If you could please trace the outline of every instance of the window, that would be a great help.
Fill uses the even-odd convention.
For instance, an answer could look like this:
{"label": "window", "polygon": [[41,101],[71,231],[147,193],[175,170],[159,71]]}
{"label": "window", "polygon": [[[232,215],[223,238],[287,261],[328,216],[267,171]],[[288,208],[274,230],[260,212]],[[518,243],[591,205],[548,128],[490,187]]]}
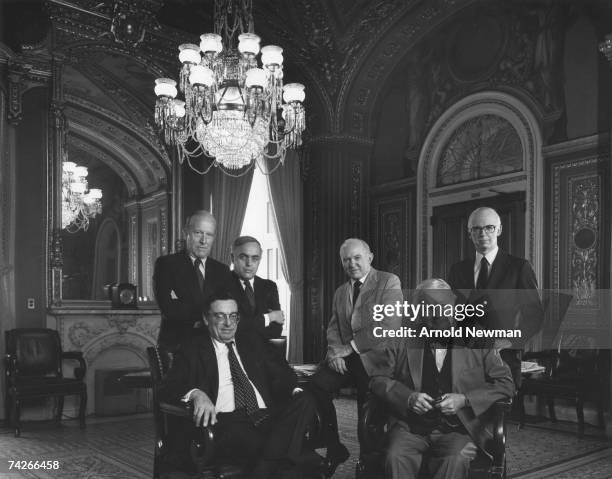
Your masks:
{"label": "window", "polygon": [[262,245],[262,258],[258,272],[258,276],[275,281],[279,291],[280,306],[285,315],[285,322],[282,335],[288,335],[290,318],[289,311],[291,294],[286,280],[280,267],[280,240],[276,230],[271,199],[267,177],[257,168],[255,168],[254,175],[241,234],[255,237]]}

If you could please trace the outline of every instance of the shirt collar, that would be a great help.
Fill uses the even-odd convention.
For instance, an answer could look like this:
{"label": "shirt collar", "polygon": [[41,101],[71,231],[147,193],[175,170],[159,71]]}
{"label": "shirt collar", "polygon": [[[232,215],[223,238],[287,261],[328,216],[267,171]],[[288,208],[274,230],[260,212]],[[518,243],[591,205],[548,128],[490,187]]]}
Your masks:
{"label": "shirt collar", "polygon": [[359,281],[361,284],[362,285],[364,284],[369,274],[369,271],[368,273],[358,280],[351,279],[351,287],[354,287],[355,282]]}
{"label": "shirt collar", "polygon": [[476,255],[475,264],[480,264],[481,260],[483,256],[486,257],[487,261],[489,265],[492,265],[497,255],[499,250],[499,246],[495,246],[494,249],[489,252],[485,255],[480,254],[482,253],[476,252]]}
{"label": "shirt collar", "polygon": [[[196,257],[194,255],[190,254],[188,254],[193,266],[195,263]],[[205,258],[201,259],[202,265],[203,266],[205,266],[207,258],[206,256]]]}
{"label": "shirt collar", "polygon": [[240,278],[241,286],[242,284],[243,288],[246,288],[246,284],[244,283],[249,282],[251,285],[252,289],[254,289],[254,277],[250,279],[246,279]]}
{"label": "shirt collar", "polygon": [[[227,350],[227,348],[226,343],[219,341],[216,339],[211,337],[212,342],[214,347],[216,351],[220,351]],[[235,339],[232,341],[230,341],[235,343]]]}

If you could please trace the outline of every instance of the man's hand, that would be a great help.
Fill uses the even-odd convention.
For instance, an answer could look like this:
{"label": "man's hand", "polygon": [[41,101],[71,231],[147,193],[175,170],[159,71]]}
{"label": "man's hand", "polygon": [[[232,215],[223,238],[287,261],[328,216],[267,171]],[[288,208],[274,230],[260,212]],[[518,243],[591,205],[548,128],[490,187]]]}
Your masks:
{"label": "man's hand", "polygon": [[332,358],[328,359],[328,364],[331,369],[341,374],[345,374],[347,372],[347,368],[343,357],[335,357],[337,358]]}
{"label": "man's hand", "polygon": [[416,413],[420,415],[425,413],[431,410],[434,399],[426,393],[420,392],[414,392],[409,396],[408,401],[408,408]]}
{"label": "man's hand", "polygon": [[207,394],[200,390],[194,390],[190,396],[194,406],[193,417],[196,427],[201,425],[204,427],[216,424],[216,411],[215,406],[210,399]]}
{"label": "man's hand", "polygon": [[442,396],[442,401],[435,406],[445,415],[452,415],[456,414],[458,410],[462,409],[466,404],[466,399],[465,395],[461,394],[453,393],[447,393]]}
{"label": "man's hand", "polygon": [[269,318],[270,322],[275,322],[281,325],[283,325],[285,321],[284,313],[282,311],[278,310],[279,311],[270,311],[267,313]]}

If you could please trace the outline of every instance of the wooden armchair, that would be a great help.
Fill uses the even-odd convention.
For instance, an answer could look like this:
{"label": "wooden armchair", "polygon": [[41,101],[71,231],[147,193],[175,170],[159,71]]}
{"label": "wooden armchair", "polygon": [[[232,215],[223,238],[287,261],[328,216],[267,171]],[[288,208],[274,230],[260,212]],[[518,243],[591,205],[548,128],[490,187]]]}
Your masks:
{"label": "wooden armchair", "polygon": [[[39,328],[21,328],[5,331],[6,356],[5,361],[6,380],[5,415],[7,423],[14,428],[15,437],[20,436],[20,407],[23,399],[53,397],[57,399],[56,421],[60,423],[62,415],[65,395],[76,395],[80,397],[79,410],[79,419],[81,428],[85,428],[85,417],[87,398],[87,388],[83,379],[86,372],[86,365],[81,352],[62,352],[59,333],[55,330]],[[79,366],[74,369],[74,378],[64,378],[62,370],[62,364],[64,360],[73,360],[78,362]]]}
{"label": "wooden armchair", "polygon": [[[152,476],[156,479],[173,474],[178,470],[190,477],[201,479],[214,478],[224,479],[241,478],[245,479],[247,471],[237,464],[219,462],[215,449],[215,426],[195,428],[192,424],[192,409],[191,404],[180,405],[159,401],[158,390],[171,365],[172,358],[170,353],[160,346],[147,348],[153,386],[155,429],[154,471]],[[306,433],[304,453],[300,459],[302,469],[308,478],[321,478],[322,459],[313,451],[319,441],[320,420],[318,414]],[[189,453],[184,456],[182,464],[177,464],[173,452],[172,440],[183,439],[179,436],[188,436],[188,447]],[[175,430],[182,427],[180,435],[171,433],[172,425]]]}
{"label": "wooden armchair", "polygon": [[598,426],[605,429],[604,412],[607,391],[609,387],[610,361],[610,351],[592,347],[593,339],[582,335],[573,335],[569,337],[561,337],[555,350],[525,353],[523,359],[536,362],[545,367],[545,372],[538,374],[524,375],[521,387],[518,392],[518,403],[520,415],[520,426],[524,425],[525,414],[524,405],[524,396],[529,395],[535,395],[545,399],[551,421],[556,422],[555,406],[554,402],[555,398],[564,398],[574,401],[576,410],[578,435],[583,435],[585,426],[583,406],[586,401],[593,401],[597,406]]}
{"label": "wooden armchair", "polygon": [[[383,464],[387,443],[387,433],[388,409],[382,401],[373,395],[370,395],[364,404],[361,420],[357,426],[361,444],[361,453],[356,468],[356,479],[375,479],[383,476]],[[505,443],[506,439],[505,417],[511,406],[511,400],[494,402],[489,411],[494,419],[493,437],[488,448],[493,452],[493,460],[489,459],[480,449],[477,456],[470,464],[470,478],[504,479],[506,475]],[[427,477],[422,469],[419,478]],[[428,461],[424,460],[423,465]]]}

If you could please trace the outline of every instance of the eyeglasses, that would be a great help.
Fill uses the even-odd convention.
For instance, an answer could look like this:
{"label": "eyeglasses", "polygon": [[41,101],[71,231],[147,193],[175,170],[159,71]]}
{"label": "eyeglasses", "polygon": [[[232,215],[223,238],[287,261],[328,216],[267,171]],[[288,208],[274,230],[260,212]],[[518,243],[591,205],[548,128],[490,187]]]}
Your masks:
{"label": "eyeglasses", "polygon": [[228,321],[231,323],[237,323],[240,319],[240,315],[237,313],[228,313],[230,314],[218,312],[211,315],[212,317],[215,321],[216,322],[220,323],[224,321]]}
{"label": "eyeglasses", "polygon": [[492,234],[496,231],[497,225],[486,225],[484,226],[473,226],[469,228],[470,233],[474,234],[478,234],[483,231],[488,234]]}

